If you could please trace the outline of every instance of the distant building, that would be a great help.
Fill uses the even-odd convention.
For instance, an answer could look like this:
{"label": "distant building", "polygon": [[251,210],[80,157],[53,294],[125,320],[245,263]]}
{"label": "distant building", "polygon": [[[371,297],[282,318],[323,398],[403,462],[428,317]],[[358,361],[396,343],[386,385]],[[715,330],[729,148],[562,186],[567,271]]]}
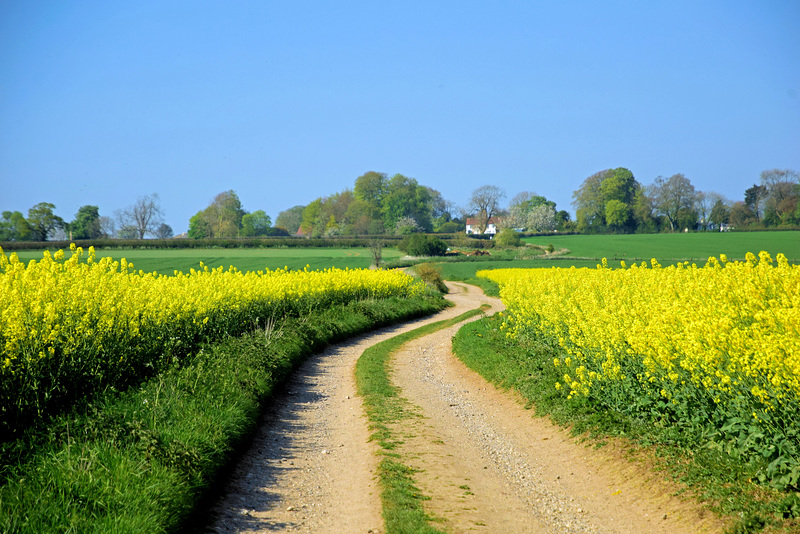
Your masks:
{"label": "distant building", "polygon": [[[466,218],[466,234],[479,234],[480,219],[476,218]],[[493,217],[488,220],[487,226],[483,234],[492,235],[497,234],[497,220]]]}

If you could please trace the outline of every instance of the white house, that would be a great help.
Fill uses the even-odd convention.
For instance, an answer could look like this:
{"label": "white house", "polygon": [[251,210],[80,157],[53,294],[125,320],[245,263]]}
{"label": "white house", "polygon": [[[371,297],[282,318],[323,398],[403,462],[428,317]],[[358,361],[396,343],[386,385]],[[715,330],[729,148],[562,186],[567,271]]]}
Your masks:
{"label": "white house", "polygon": [[[466,218],[466,234],[476,234],[480,233],[479,230],[480,220],[477,218]],[[483,234],[493,235],[497,233],[497,229],[496,222],[494,218],[490,218],[486,228]]]}

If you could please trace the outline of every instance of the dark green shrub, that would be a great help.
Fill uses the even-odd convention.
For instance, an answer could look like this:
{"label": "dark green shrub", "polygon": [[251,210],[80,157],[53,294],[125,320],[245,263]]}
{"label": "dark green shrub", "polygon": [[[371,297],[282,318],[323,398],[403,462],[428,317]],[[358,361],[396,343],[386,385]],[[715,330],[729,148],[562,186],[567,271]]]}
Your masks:
{"label": "dark green shrub", "polygon": [[448,233],[452,234],[459,233],[463,232],[464,228],[464,224],[457,223],[452,221],[443,224],[435,231],[438,233]]}
{"label": "dark green shrub", "polygon": [[446,243],[437,237],[421,234],[413,234],[403,239],[397,247],[411,256],[444,256],[447,251],[447,247]]}

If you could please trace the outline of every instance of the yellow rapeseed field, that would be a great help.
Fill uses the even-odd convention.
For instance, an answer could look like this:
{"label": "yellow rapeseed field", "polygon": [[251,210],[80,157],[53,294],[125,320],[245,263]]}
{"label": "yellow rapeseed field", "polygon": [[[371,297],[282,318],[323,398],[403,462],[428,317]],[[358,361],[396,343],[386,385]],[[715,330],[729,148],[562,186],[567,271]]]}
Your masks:
{"label": "yellow rapeseed field", "polygon": [[480,271],[478,275],[496,281],[507,310],[502,327],[521,343],[542,343],[554,347],[552,362],[545,362],[556,378],[554,387],[563,391],[569,399],[584,399],[600,410],[609,409],[662,426],[675,426],[699,445],[716,448],[745,462],[763,462],[758,478],[778,488],[800,488],[800,427],[795,421],[800,408],[800,266],[790,264],[782,253],[774,260],[764,251],[757,257],[750,252],[744,262],[729,262],[725,256],[711,257],[702,268],[687,262],[663,268],[655,261],[610,270],[606,260],[595,268],[507,269]]}
{"label": "yellow rapeseed field", "polygon": [[757,257],[750,252],[742,262],[729,262],[725,256],[711,257],[703,267],[687,262],[663,268],[655,261],[610,269],[606,260],[596,268],[507,269],[480,271],[478,275],[496,281],[507,310],[501,327],[522,344],[538,343],[550,348],[551,359],[541,361],[553,383],[570,400],[589,403],[596,410],[610,410],[678,432],[694,446],[715,449],[753,467],[757,479],[778,489],[800,489],[800,426],[796,421],[800,408],[800,266],[790,264],[782,253],[774,260],[763,251]]}
{"label": "yellow rapeseed field", "polygon": [[555,363],[565,369],[562,385],[573,394],[588,395],[591,391],[618,380],[631,379],[662,384],[661,395],[669,399],[678,385],[701,388],[718,401],[727,393],[745,391],[766,406],[789,395],[794,398],[800,393],[800,266],[791,266],[780,253],[776,264],[765,251],[758,258],[749,253],[745,262],[728,262],[726,257],[710,258],[703,268],[687,262],[663,269],[654,259],[650,268],[644,263],[610,270],[605,262],[596,269],[503,269],[478,273],[501,284],[501,296],[509,310],[506,325],[511,335],[524,336],[528,331],[546,332],[555,337],[568,354]]}
{"label": "yellow rapeseed field", "polygon": [[359,270],[289,271],[283,270],[243,273],[234,269],[200,269],[168,276],[136,271],[124,259],[98,258],[90,247],[88,254],[73,245],[70,258],[62,250],[52,254],[46,252],[41,260],[22,264],[13,253],[7,257],[0,248],[0,390],[5,405],[10,398],[22,399],[28,391],[38,398],[48,397],[47,389],[67,389],[71,380],[115,383],[115,378],[138,373],[146,363],[165,354],[185,352],[200,340],[242,332],[283,316],[361,299],[415,296],[424,291],[423,284],[400,272]]}

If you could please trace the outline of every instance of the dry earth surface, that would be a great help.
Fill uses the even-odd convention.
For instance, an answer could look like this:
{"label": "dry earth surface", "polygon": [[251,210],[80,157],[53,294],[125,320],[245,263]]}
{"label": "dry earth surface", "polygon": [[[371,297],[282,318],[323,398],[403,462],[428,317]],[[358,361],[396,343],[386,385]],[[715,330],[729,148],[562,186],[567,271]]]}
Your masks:
{"label": "dry earth surface", "polygon": [[[414,475],[423,493],[430,497],[425,510],[438,519],[437,527],[449,532],[517,532],[680,533],[721,532],[726,524],[694,502],[674,495],[678,488],[647,468],[647,461],[634,461],[613,443],[599,449],[579,441],[544,418],[534,417],[513,394],[496,389],[452,356],[450,341],[458,325],[410,342],[393,358],[392,379],[419,414],[395,430],[405,442],[400,451],[405,462],[419,471]],[[322,533],[380,533],[384,531],[376,470],[378,461],[377,446],[369,441],[368,423],[357,393],[353,367],[366,347],[425,324],[453,317],[486,303],[492,307],[490,314],[503,308],[499,299],[485,297],[477,287],[448,283],[455,306],[432,317],[384,329],[335,346],[308,360],[293,378],[264,417],[259,432],[228,482],[224,495],[214,507],[208,532],[241,533],[288,531]]]}

